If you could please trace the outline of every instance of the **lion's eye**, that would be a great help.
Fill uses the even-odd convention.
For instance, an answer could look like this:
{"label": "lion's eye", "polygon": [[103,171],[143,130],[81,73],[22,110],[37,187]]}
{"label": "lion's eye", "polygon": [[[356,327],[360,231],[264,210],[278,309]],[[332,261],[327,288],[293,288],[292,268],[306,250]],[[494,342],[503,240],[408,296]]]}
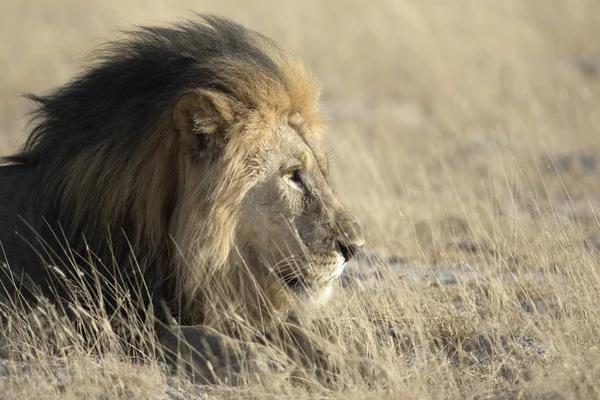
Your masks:
{"label": "lion's eye", "polygon": [[284,177],[290,184],[294,185],[300,189],[304,190],[305,189],[305,185],[300,173],[300,169],[295,169],[288,171],[284,176]]}

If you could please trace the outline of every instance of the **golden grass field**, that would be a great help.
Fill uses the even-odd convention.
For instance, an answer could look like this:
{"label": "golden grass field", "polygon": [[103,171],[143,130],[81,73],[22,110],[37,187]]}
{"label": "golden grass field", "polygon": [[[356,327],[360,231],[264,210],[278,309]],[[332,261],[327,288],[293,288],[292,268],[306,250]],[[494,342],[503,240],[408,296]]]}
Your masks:
{"label": "golden grass field", "polygon": [[291,398],[306,397],[419,399],[424,398],[525,399],[600,398],[600,87],[600,4],[595,0],[492,0],[266,1],[196,0],[82,1],[8,0],[0,1],[0,31],[3,39],[0,55],[0,155],[8,155],[24,141],[29,104],[20,97],[25,92],[41,93],[64,83],[76,74],[84,56],[123,27],[188,18],[193,11],[223,14],[268,35],[300,55],[313,68],[323,85],[323,108],[328,117],[327,149],[331,151],[335,187],[368,236],[367,258],[351,264],[333,302],[317,312],[328,318],[330,341],[356,355],[371,358],[388,370],[388,380],[343,375],[347,384],[338,389],[294,385],[277,377],[258,386],[235,388],[201,386],[166,374],[158,363],[134,365],[113,354],[97,359],[72,343],[58,353],[45,350],[62,341],[58,326],[53,340],[40,338],[34,321],[14,335],[12,347],[19,349],[3,367],[12,371],[0,379],[0,398],[35,398]]}

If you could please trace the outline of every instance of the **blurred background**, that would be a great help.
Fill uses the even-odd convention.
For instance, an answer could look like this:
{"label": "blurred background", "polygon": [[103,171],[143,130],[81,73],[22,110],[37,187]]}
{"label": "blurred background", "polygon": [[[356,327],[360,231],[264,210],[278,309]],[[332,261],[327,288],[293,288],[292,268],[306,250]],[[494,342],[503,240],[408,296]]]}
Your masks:
{"label": "blurred background", "polygon": [[373,245],[414,258],[425,257],[423,247],[435,248],[458,232],[468,232],[469,237],[489,237],[497,229],[513,229],[517,220],[521,232],[536,234],[536,214],[556,212],[582,221],[581,233],[584,237],[597,227],[594,221],[600,175],[600,112],[600,3],[596,0],[363,0],[244,1],[222,0],[154,0],[82,2],[77,0],[3,0],[0,4],[0,155],[10,154],[24,141],[30,104],[21,97],[25,92],[42,93],[65,83],[80,70],[84,56],[104,41],[118,37],[118,29],[138,24],[164,23],[194,16],[191,12],[208,12],[227,16],[266,34],[298,54],[314,69],[323,86],[323,109],[328,118],[327,150],[331,151],[335,187],[364,226]]}

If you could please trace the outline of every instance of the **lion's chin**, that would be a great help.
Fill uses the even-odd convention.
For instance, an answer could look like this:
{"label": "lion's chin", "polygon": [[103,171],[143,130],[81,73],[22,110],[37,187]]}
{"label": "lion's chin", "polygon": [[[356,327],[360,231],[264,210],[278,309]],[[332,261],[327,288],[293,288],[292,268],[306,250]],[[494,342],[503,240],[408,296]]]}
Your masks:
{"label": "lion's chin", "polygon": [[310,285],[305,283],[300,283],[294,284],[287,281],[287,290],[296,300],[305,304],[307,303],[314,306],[322,305],[330,299],[333,291],[333,280],[332,280],[325,284],[314,284]]}
{"label": "lion's chin", "polygon": [[333,289],[332,285],[327,285],[327,286],[323,288],[319,291],[318,292],[313,294],[310,299],[312,305],[317,306],[319,306],[325,304],[330,298],[332,294],[333,290]]}
{"label": "lion's chin", "polygon": [[297,274],[281,275],[281,280],[284,284],[287,292],[299,302],[308,303],[312,305],[320,305],[325,303],[331,297],[333,290],[333,284],[337,278],[341,275],[345,265],[345,260],[341,257],[337,257],[332,260],[325,260],[327,262],[319,263],[320,269],[328,270],[330,272],[324,277],[322,276],[317,279],[311,279],[308,277]]}
{"label": "lion's chin", "polygon": [[318,286],[308,287],[304,285],[302,286],[292,287],[288,286],[287,291],[296,302],[301,303],[305,305],[318,306],[325,304],[330,298],[333,292],[333,286],[331,283],[324,286]]}

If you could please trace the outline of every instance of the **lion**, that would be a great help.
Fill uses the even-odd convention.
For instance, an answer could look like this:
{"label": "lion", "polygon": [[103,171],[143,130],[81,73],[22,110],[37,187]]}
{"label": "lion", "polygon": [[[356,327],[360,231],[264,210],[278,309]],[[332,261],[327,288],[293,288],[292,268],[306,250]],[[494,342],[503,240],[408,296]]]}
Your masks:
{"label": "lion", "polygon": [[[301,61],[266,36],[221,17],[200,14],[194,19],[171,26],[143,27],[125,33],[124,37],[101,48],[85,71],[69,83],[45,96],[29,96],[37,105],[30,134],[22,150],[5,159],[0,171],[0,262],[9,267],[2,281],[2,297],[31,304],[42,296],[65,309],[83,293],[97,292],[92,306],[103,307],[109,315],[117,314],[119,293],[135,296],[136,312],[156,318],[156,332],[166,354],[188,360],[195,374],[210,382],[230,376],[240,358],[265,356],[258,341],[240,352],[232,345],[239,342],[231,315],[241,316],[256,332],[283,332],[274,343],[294,343],[282,349],[311,358],[322,354],[317,344],[303,333],[297,316],[311,304],[326,302],[347,261],[365,244],[361,229],[332,188],[328,160],[322,146],[318,83]],[[283,323],[299,329],[280,329]]]}

